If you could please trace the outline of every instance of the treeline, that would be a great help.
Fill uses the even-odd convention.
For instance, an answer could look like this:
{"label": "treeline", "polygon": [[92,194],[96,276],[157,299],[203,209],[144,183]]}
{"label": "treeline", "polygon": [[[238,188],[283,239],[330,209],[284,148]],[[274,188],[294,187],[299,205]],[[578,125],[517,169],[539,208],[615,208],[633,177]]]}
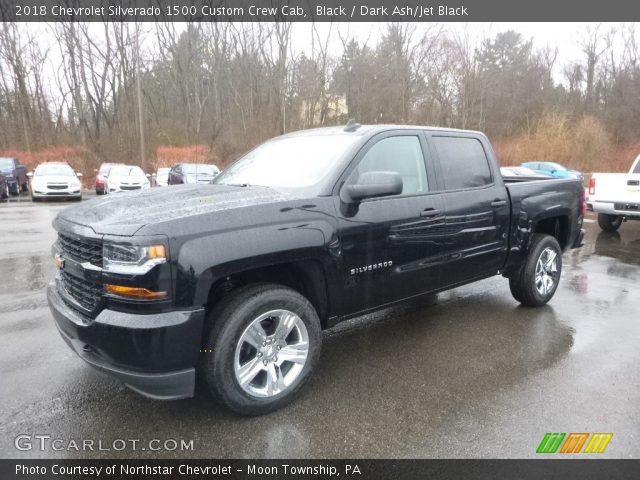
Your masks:
{"label": "treeline", "polygon": [[[304,128],[345,123],[351,117],[362,123],[411,123],[483,130],[493,137],[510,160],[537,152],[522,146],[547,143],[543,137],[549,129],[561,143],[563,136],[576,138],[577,148],[597,134],[599,144],[585,149],[587,155],[640,141],[640,49],[635,25],[604,26],[592,25],[575,39],[581,55],[574,62],[558,65],[558,49],[535,49],[531,40],[512,30],[479,40],[437,24],[388,24],[376,42],[363,42],[349,35],[343,25],[295,25],[309,30],[308,45],[296,45],[292,23],[252,24],[207,23],[187,24],[82,23],[20,24],[0,24],[0,150],[35,152],[62,146],[75,146],[88,154],[90,164],[102,161],[153,162],[158,147],[202,145],[223,164],[243,150],[273,135]],[[568,153],[580,161],[575,149]]]}

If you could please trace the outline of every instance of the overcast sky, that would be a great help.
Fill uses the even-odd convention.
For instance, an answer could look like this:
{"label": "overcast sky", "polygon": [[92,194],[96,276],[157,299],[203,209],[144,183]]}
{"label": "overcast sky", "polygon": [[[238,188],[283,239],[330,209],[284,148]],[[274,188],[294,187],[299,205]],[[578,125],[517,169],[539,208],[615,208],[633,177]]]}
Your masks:
{"label": "overcast sky", "polygon": [[[563,65],[578,60],[581,55],[579,44],[580,39],[589,28],[594,29],[599,25],[601,30],[605,31],[619,26],[619,23],[564,23],[560,22],[540,23],[532,22],[486,23],[482,22],[468,23],[451,23],[440,24],[447,30],[461,32],[467,31],[472,39],[477,39],[487,37],[493,37],[497,34],[509,30],[514,30],[522,34],[526,40],[533,39],[535,48],[540,49],[549,46],[553,48],[558,48],[558,64]],[[388,24],[382,23],[374,23],[354,22],[352,23],[335,23],[332,27],[333,31],[349,32],[362,41],[370,39],[370,45],[375,45]],[[310,45],[311,39],[311,29],[308,24],[298,23],[294,25],[294,36],[300,40],[294,43],[298,45]],[[334,35],[331,50],[338,56],[341,52],[341,44],[338,35]],[[427,28],[429,24],[416,22],[416,29]],[[320,25],[319,29],[328,30],[330,24],[326,23]]]}

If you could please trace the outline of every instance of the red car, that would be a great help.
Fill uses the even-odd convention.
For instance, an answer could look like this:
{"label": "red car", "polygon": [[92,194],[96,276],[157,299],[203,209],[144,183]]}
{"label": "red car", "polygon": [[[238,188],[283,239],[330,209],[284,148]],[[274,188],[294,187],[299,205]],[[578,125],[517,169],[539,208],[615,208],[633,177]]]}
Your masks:
{"label": "red car", "polygon": [[121,163],[102,163],[99,170],[95,170],[96,174],[95,185],[95,190],[97,195],[101,195],[105,194],[106,178],[108,174],[111,167],[117,165],[124,165]]}

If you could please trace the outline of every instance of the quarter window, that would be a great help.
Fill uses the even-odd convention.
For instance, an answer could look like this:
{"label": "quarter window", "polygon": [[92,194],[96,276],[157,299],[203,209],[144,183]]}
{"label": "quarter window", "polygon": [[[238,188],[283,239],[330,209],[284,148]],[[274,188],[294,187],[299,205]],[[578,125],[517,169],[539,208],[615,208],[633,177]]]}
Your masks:
{"label": "quarter window", "polygon": [[472,138],[452,137],[433,137],[433,142],[438,153],[445,189],[450,190],[479,187],[492,183],[490,168],[482,144],[476,139]]}
{"label": "quarter window", "polygon": [[424,158],[419,138],[415,136],[396,136],[382,139],[372,146],[363,157],[355,170],[351,174],[347,183],[352,184],[357,183],[358,177],[364,172],[384,171],[397,172],[403,179],[403,189],[401,195],[413,195],[428,192],[428,185]]}

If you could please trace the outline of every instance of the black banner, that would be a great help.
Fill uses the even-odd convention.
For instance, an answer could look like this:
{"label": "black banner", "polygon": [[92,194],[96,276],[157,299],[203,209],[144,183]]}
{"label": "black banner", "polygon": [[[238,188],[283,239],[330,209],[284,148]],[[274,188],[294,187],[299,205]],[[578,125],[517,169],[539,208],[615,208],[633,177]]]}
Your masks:
{"label": "black banner", "polygon": [[578,479],[640,479],[640,460],[579,460],[575,459],[559,460],[352,460],[102,460],[98,461],[82,460],[0,460],[0,479],[49,480],[58,479],[81,480],[105,479],[134,480],[164,479],[199,480],[226,478],[231,479],[287,479],[327,479],[339,477],[343,479],[480,479],[505,480]]}
{"label": "black banner", "polygon": [[524,0],[0,0],[0,20],[24,22],[55,21],[140,21],[249,22],[257,21],[330,22],[380,22],[399,21],[408,22],[549,21],[638,21],[640,17],[640,4],[627,0],[610,0],[606,2],[591,0],[538,0],[534,1]]}

